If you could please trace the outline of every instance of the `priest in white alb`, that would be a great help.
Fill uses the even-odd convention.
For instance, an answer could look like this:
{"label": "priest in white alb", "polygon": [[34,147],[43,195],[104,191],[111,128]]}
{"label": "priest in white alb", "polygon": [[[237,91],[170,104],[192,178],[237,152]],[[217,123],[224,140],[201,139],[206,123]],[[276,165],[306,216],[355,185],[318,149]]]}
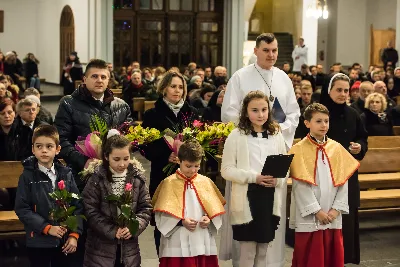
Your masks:
{"label": "priest in white alb", "polygon": [[[292,83],[290,79],[285,72],[273,66],[276,62],[278,54],[278,43],[275,37],[272,33],[264,33],[257,37],[254,53],[257,57],[256,62],[245,67],[235,72],[228,83],[221,111],[221,118],[223,122],[228,122],[233,121],[237,124],[242,105],[242,101],[248,92],[258,90],[262,91],[267,95],[272,106],[273,117],[279,123],[285,142],[287,150],[292,146],[295,132],[299,121],[300,111],[295,95]],[[283,267],[285,260],[285,241],[286,219],[286,186],[283,193],[281,218],[279,227],[276,234],[275,240],[271,243],[267,253],[267,267]],[[233,267],[238,267],[239,244],[232,240],[232,230],[228,221],[229,216],[224,215],[224,223],[219,256],[220,260],[226,260],[233,259]],[[225,198],[228,202],[225,208],[229,215],[229,202],[230,198],[231,184],[227,181],[225,192]]]}

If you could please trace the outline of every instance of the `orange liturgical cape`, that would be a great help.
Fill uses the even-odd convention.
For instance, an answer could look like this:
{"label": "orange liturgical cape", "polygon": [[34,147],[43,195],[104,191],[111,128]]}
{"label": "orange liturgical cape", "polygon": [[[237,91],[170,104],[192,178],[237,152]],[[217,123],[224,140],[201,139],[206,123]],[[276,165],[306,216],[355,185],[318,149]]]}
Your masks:
{"label": "orange liturgical cape", "polygon": [[185,199],[186,189],[190,187],[195,190],[199,202],[209,218],[212,219],[217,216],[225,213],[224,206],[226,202],[222,195],[212,180],[205,176],[197,174],[190,178],[188,178],[178,170],[176,173],[164,179],[158,187],[152,199],[153,209],[154,212],[163,212],[180,219],[184,219]]}
{"label": "orange liturgical cape", "polygon": [[322,158],[328,162],[333,184],[335,187],[343,185],[353,174],[359,168],[360,164],[340,143],[328,138],[326,142],[322,144],[318,144],[308,135],[290,149],[289,154],[294,154],[294,157],[290,167],[290,177],[296,180],[305,182],[317,186],[316,181],[316,172],[317,168],[318,152],[322,150]]}

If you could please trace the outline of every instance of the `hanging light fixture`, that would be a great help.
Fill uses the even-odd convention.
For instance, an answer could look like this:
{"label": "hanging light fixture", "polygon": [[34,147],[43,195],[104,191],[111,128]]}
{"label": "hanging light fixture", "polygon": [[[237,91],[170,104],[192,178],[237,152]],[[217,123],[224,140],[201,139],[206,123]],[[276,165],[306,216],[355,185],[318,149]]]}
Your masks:
{"label": "hanging light fixture", "polygon": [[323,1],[319,0],[311,0],[311,2],[308,7],[306,11],[306,16],[309,17],[313,17],[316,19],[322,18],[327,20],[329,12],[328,11],[327,0],[324,0],[324,4],[320,3]]}

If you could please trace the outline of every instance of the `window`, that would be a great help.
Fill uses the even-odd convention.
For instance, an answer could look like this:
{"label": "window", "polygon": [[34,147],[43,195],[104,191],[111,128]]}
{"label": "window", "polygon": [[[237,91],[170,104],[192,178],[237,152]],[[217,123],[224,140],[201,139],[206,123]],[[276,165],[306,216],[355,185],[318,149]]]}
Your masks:
{"label": "window", "polygon": [[113,8],[116,9],[133,9],[133,0],[114,0]]}
{"label": "window", "polygon": [[218,31],[218,24],[214,22],[200,22],[200,59],[199,63],[203,65],[214,65],[214,66],[218,65],[219,39],[220,35]]}
{"label": "window", "polygon": [[114,64],[117,66],[126,66],[130,64],[131,58],[132,29],[131,20],[115,20],[114,23]]}
{"label": "window", "polygon": [[215,9],[215,1],[213,0],[199,0],[199,11],[214,11]]}
{"label": "window", "polygon": [[191,61],[192,49],[192,40],[193,42],[192,33],[192,21],[191,17],[182,17],[178,20],[174,20],[169,22],[168,57],[168,62],[170,66],[178,66],[187,65]]}
{"label": "window", "polygon": [[164,29],[162,21],[158,20],[144,20],[140,22],[139,32],[140,32],[139,36],[140,59],[140,63],[144,66],[156,66],[164,63],[163,60],[163,44],[164,40],[163,35]]}
{"label": "window", "polygon": [[140,10],[163,10],[163,0],[140,0],[140,7],[139,5]]}
{"label": "window", "polygon": [[169,3],[169,9],[172,10],[190,11],[194,10],[193,9],[193,1],[191,0],[170,0]]}

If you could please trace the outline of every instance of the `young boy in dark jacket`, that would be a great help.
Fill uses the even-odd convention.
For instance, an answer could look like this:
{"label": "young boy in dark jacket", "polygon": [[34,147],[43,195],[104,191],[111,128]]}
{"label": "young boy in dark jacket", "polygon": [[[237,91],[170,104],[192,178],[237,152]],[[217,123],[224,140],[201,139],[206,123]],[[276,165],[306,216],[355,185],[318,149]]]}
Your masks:
{"label": "young boy in dark jacket", "polygon": [[[73,178],[72,173],[69,168],[64,167],[59,161],[54,159],[56,155],[60,152],[59,137],[57,130],[54,126],[47,125],[43,125],[35,128],[32,139],[32,151],[34,156],[30,157],[23,161],[24,171],[20,177],[17,192],[15,207],[15,211],[20,220],[24,225],[26,233],[26,244],[31,267],[55,266],[60,267],[68,267],[71,256],[67,255],[76,251],[77,241],[82,231],[82,221],[78,220],[78,228],[77,232],[69,233],[65,243],[60,240],[67,234],[67,229],[59,225],[48,217],[51,209],[55,208],[55,203],[49,194],[55,190],[59,181],[64,180],[65,188],[68,192],[79,194],[77,187]],[[83,207],[80,200],[75,200],[71,204],[76,207],[74,214],[77,215],[83,214]]]}

